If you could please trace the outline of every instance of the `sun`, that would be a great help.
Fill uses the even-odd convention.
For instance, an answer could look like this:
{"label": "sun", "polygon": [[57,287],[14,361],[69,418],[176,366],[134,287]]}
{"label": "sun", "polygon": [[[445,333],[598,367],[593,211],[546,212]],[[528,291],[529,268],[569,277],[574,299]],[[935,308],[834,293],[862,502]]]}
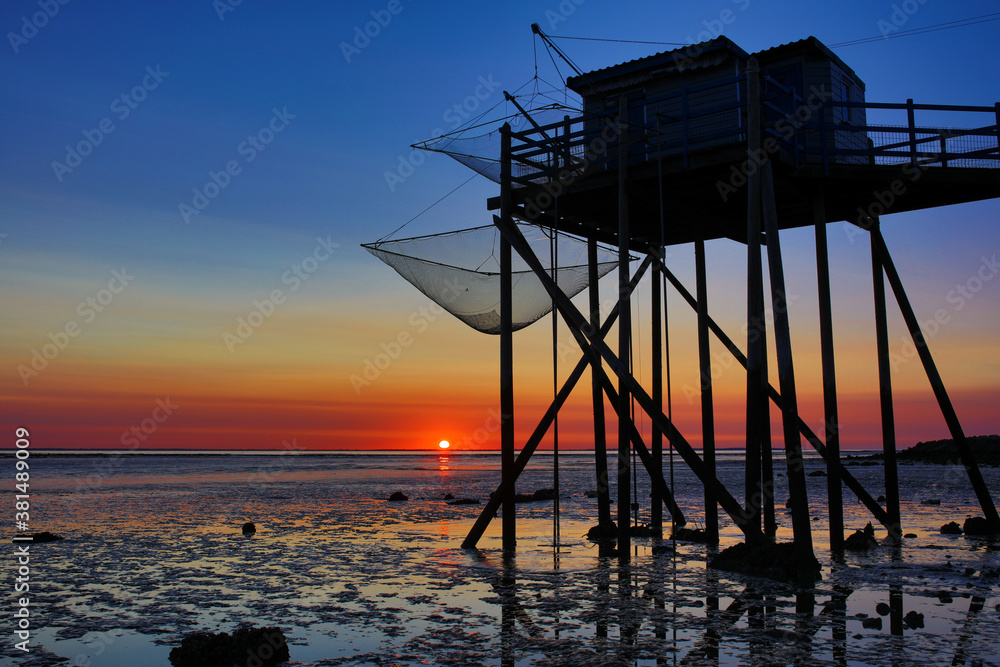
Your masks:
{"label": "sun", "polygon": [[450,443],[446,440],[441,440],[438,445],[440,449],[445,450],[449,448],[450,447]]}

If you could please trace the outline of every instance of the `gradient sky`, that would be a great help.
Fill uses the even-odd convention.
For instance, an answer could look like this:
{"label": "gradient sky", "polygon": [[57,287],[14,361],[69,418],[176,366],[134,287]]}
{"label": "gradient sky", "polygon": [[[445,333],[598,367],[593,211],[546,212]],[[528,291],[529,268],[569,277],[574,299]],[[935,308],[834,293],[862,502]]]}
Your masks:
{"label": "gradient sky", "polygon": [[[471,171],[435,153],[390,190],[384,174],[395,171],[414,143],[452,125],[449,112],[487,80],[499,84],[482,102],[485,109],[538,75],[556,85],[561,76],[529,28],[536,21],[550,34],[688,43],[724,33],[749,53],[812,35],[829,45],[878,35],[888,26],[911,29],[990,13],[992,2],[769,2],[749,0],[683,3],[564,0],[560,2],[339,2],[183,1],[164,3],[9,0],[0,9],[5,44],[0,49],[0,281],[0,387],[3,428],[28,427],[34,447],[253,448],[427,448],[446,438],[462,448],[496,448],[497,339],[473,331],[447,315],[427,316],[428,300],[358,246],[388,234],[467,179]],[[921,319],[944,309],[949,319],[931,338],[931,348],[968,434],[1000,432],[1000,281],[991,262],[1000,252],[999,202],[993,201],[883,217],[883,231]],[[868,101],[991,105],[1000,99],[996,49],[1000,21],[834,49],[866,81]],[[875,447],[879,433],[868,240],[829,226],[844,446]],[[804,417],[819,431],[822,421],[812,232],[800,229],[783,235],[800,398]],[[890,307],[899,447],[947,434],[917,360],[905,358],[902,321]],[[515,336],[518,432],[530,431],[551,393],[548,319]],[[700,442],[693,314],[671,294],[674,415],[691,442]],[[708,244],[711,312],[743,346],[745,248],[727,240]],[[400,232],[405,237],[490,223],[484,200],[499,188],[479,176]],[[741,445],[744,375],[716,345],[719,444]],[[559,44],[586,71],[668,49],[652,45],[567,41]],[[562,422],[563,447],[587,446],[588,391],[573,399]],[[370,385],[356,391],[350,380],[402,333],[412,340]],[[232,343],[238,324],[279,289],[283,298],[244,342]],[[672,247],[669,264],[693,287],[693,248]],[[365,24],[379,18],[385,23],[363,48],[345,48]],[[951,291],[979,274],[990,276],[960,307]],[[648,362],[648,340],[638,340],[639,366]],[[87,155],[66,155],[81,142],[93,144]],[[215,173],[212,199],[197,199]],[[638,309],[636,324],[649,327],[648,312]],[[568,349],[561,366],[564,372],[578,354]]]}

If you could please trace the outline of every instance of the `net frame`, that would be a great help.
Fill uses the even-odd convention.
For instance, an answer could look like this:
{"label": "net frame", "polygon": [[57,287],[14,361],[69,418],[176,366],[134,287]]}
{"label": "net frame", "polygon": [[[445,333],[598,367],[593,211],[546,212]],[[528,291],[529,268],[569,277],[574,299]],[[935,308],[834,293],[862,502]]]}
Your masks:
{"label": "net frame", "polygon": [[[385,239],[360,245],[389,266],[426,296],[455,317],[477,331],[493,335],[500,334],[500,308],[499,231],[493,224],[464,229],[399,239]],[[555,274],[555,283],[570,299],[589,285],[589,267],[587,261],[587,240],[551,228],[520,221],[516,224],[549,275]],[[513,253],[511,279],[513,295],[512,318],[514,331],[522,329],[552,312],[552,299],[539,278],[517,253]],[[618,265],[618,249],[598,243],[598,279]],[[553,267],[548,263],[550,245],[554,239],[559,248],[558,257],[570,263]],[[489,248],[483,241],[489,237]]]}

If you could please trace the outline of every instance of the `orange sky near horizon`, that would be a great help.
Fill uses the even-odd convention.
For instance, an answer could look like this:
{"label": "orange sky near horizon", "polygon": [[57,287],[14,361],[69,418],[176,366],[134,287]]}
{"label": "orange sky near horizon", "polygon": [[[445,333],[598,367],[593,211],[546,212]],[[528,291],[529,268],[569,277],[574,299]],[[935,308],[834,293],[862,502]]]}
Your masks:
{"label": "orange sky near horizon", "polygon": [[[968,63],[995,63],[995,22],[956,20],[996,10],[990,3],[922,3],[904,33],[875,37],[893,7],[854,0],[837,4],[731,2],[730,24],[704,3],[639,2],[627,12],[606,0],[545,5],[517,0],[503,3],[413,3],[366,48],[348,59],[338,45],[371,17],[358,3],[245,3],[221,20],[209,3],[78,3],[1,61],[4,157],[0,162],[0,428],[27,427],[35,449],[435,449],[446,438],[454,451],[498,448],[498,342],[435,310],[427,298],[359,246],[385,236],[399,239],[491,224],[486,202],[500,187],[443,154],[414,152],[411,145],[441,132],[517,112],[502,91],[543,103],[568,72],[531,30],[536,21],[554,35],[608,38],[612,41],[563,41],[564,51],[586,72],[648,56],[667,45],[712,39],[711,24],[749,54],[815,35],[857,73],[869,103],[976,105],[982,112],[916,111],[918,127],[970,128],[994,125],[1000,78]],[[881,229],[918,318],[928,329],[931,351],[967,435],[1000,433],[1000,198],[881,217]],[[868,235],[846,222],[828,225],[839,401],[844,448],[877,448],[881,435]],[[808,226],[780,233],[799,403],[804,420],[821,436],[823,420],[814,235]],[[889,291],[889,332],[898,448],[949,434]],[[698,447],[701,428],[695,313],[670,289],[668,296],[672,415],[685,438]],[[515,335],[516,432],[520,448],[553,396],[551,322],[547,317]],[[707,242],[708,311],[741,349],[746,349],[746,246],[722,238]],[[720,343],[711,342],[717,446],[739,448],[744,441],[745,374]],[[592,443],[589,372],[560,418],[561,448],[589,448]],[[633,323],[635,376],[650,388],[649,277],[636,291]],[[694,292],[694,246],[669,247],[666,264]],[[559,325],[558,377],[564,378],[580,357],[570,333]],[[21,26],[24,6],[5,2],[0,9],[8,26]],[[614,272],[600,281],[605,315],[616,289]],[[867,121],[881,126],[902,121],[873,107]],[[115,112],[133,91],[141,98],[125,117]],[[82,145],[71,172],[52,168]],[[608,443],[613,447],[618,433],[608,407]],[[772,410],[773,442],[780,448],[780,419]],[[772,384],[776,384],[773,335],[768,338]],[[944,28],[960,49],[941,49]],[[146,68],[162,71],[154,88]],[[267,144],[247,154],[247,141]]]}

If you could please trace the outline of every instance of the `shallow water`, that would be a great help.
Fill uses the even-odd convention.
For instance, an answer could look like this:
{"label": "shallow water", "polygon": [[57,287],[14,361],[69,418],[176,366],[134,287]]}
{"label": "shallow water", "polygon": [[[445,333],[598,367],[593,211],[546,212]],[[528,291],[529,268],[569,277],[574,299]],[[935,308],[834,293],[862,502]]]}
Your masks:
{"label": "shallow water", "polygon": [[[824,478],[808,477],[816,553],[825,569],[812,595],[765,580],[706,569],[713,548],[678,542],[675,554],[653,555],[654,539],[634,539],[632,563],[623,567],[581,537],[596,521],[596,501],[583,495],[593,487],[592,453],[561,456],[561,549],[552,549],[552,502],[518,505],[518,551],[512,560],[501,556],[499,521],[494,521],[475,552],[459,546],[482,507],[445,505],[443,494],[485,499],[500,480],[496,454],[286,455],[275,456],[36,457],[32,459],[32,530],[48,530],[66,536],[62,542],[32,546],[32,652],[25,656],[3,643],[0,658],[4,665],[162,665],[185,633],[197,630],[231,631],[241,623],[280,626],[289,638],[292,665],[490,665],[831,664],[854,665],[937,664],[997,664],[1000,651],[1000,552],[994,542],[939,534],[940,524],[980,513],[963,469],[915,464],[900,466],[905,531],[918,536],[834,563],[828,553]],[[695,525],[700,519],[701,488],[678,461],[673,485],[680,504]],[[517,484],[521,493],[551,486],[551,457],[539,454]],[[720,478],[738,499],[743,465],[732,455],[720,456]],[[879,466],[849,467],[873,496],[882,493]],[[847,489],[846,526],[860,529],[870,518]],[[778,477],[779,539],[791,539],[791,522],[783,507],[783,477]],[[739,532],[722,513],[722,548],[739,540]],[[910,628],[902,619],[909,610],[923,614],[923,628]],[[983,470],[990,490],[1000,489],[1000,470]],[[258,533],[246,538],[239,530],[244,521],[255,521]],[[412,498],[399,504],[384,501],[396,489]],[[880,618],[881,628],[863,628],[864,617]],[[925,499],[941,499],[941,506],[919,504]]]}

